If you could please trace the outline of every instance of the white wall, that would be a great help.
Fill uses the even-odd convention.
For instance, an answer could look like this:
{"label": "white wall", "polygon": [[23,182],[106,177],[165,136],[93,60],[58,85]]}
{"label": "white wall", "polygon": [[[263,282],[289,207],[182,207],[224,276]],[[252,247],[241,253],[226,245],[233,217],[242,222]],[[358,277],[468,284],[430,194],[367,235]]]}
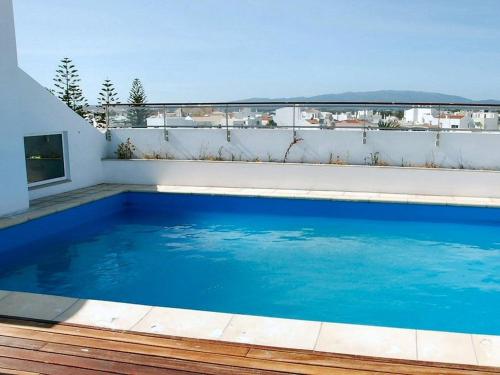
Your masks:
{"label": "white wall", "polygon": [[105,154],[107,145],[104,134],[76,114],[25,73],[20,71],[21,76],[17,83],[23,95],[23,101],[29,104],[29,110],[24,113],[22,117],[16,120],[17,126],[22,128],[23,136],[48,132],[66,132],[68,144],[69,177],[70,181],[30,190],[29,194],[31,199],[54,194],[100,183],[102,182],[102,170],[101,159]]}
{"label": "white wall", "polygon": [[[44,196],[98,183],[102,181],[102,168],[100,159],[104,154],[106,146],[104,135],[90,125],[37,83],[17,66],[15,35],[11,0],[0,0],[0,165],[0,216],[25,209],[29,206],[29,199]],[[52,132],[67,132],[68,145],[70,181],[28,191],[24,152],[24,136]]]}
{"label": "white wall", "polygon": [[2,46],[0,62],[0,70],[5,67],[12,68],[17,67],[17,54],[15,38],[14,21],[13,17],[8,16],[13,14],[12,8],[12,4],[10,0],[1,0],[0,3],[0,20],[0,46]]}
{"label": "white wall", "polygon": [[[492,169],[500,170],[500,133],[441,132],[439,136],[439,146],[436,146],[436,132],[413,132],[373,130],[367,131],[366,144],[363,144],[363,130],[353,130],[302,129],[297,131],[297,137],[304,139],[292,147],[287,161],[294,162],[327,163],[332,159],[347,164],[373,164],[378,157],[378,164],[398,166],[437,166],[449,168]],[[116,157],[114,152],[119,144],[129,138],[136,147],[136,157],[142,157],[147,154],[159,153],[163,157],[167,155],[176,159],[212,159],[218,157],[220,152],[223,160],[237,160],[282,161],[286,151],[293,139],[293,131],[286,129],[231,129],[231,142],[226,142],[226,129],[169,129],[169,142],[165,141],[163,129],[112,129],[112,141],[108,145],[108,157]]]}
{"label": "white wall", "polygon": [[0,0],[0,116],[0,215],[14,211],[26,209],[28,205],[28,192],[26,186],[26,177],[23,146],[23,141],[19,135],[20,131],[16,126],[12,126],[12,113],[11,108],[19,107],[20,99],[16,92],[12,90],[18,70],[13,17],[12,16],[12,5],[10,1]]}
{"label": "white wall", "polygon": [[106,183],[118,183],[160,185],[207,186],[224,187],[255,188],[351,191],[357,192],[394,193],[468,196],[475,197],[500,197],[500,172],[419,168],[322,165],[318,164],[231,162],[154,160],[105,160],[103,163]]}

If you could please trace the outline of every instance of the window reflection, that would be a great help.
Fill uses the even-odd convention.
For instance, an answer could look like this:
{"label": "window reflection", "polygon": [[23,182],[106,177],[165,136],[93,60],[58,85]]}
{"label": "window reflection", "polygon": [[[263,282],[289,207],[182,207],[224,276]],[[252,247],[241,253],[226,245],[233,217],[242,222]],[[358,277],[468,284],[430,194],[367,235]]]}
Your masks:
{"label": "window reflection", "polygon": [[24,138],[26,164],[28,181],[29,184],[56,179],[65,178],[63,139],[62,134],[47,135],[29,136]]}

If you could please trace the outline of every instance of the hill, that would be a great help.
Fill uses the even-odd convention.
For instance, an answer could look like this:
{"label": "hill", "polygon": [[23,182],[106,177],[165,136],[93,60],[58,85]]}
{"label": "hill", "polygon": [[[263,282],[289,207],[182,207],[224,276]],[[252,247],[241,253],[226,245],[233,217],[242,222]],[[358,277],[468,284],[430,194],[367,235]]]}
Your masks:
{"label": "hill", "polygon": [[271,98],[252,98],[241,100],[239,102],[262,101],[260,102],[273,101],[336,101],[385,102],[425,102],[448,103],[470,103],[491,104],[500,103],[500,100],[489,99],[485,100],[474,100],[459,96],[440,93],[420,91],[394,90],[381,90],[377,91],[355,92],[346,92],[334,94],[328,94],[306,97]]}

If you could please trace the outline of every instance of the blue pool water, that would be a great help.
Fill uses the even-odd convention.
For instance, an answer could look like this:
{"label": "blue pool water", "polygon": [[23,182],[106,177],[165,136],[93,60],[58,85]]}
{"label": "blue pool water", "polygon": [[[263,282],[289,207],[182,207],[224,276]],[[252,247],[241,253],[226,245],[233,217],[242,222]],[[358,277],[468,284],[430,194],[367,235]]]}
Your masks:
{"label": "blue pool water", "polygon": [[0,289],[194,309],[301,319],[478,333],[500,334],[500,210],[489,208],[323,201],[318,200],[256,198],[146,193],[125,193],[9,228],[0,231]]}

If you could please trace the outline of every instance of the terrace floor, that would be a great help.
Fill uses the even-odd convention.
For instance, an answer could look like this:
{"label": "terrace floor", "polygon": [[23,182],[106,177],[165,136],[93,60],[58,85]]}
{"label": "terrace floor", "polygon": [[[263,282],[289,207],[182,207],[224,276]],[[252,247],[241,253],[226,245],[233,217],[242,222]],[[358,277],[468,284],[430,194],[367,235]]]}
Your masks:
{"label": "terrace floor", "polygon": [[16,319],[4,317],[0,319],[0,373],[5,374],[127,374],[342,374],[368,374],[372,373],[399,374],[487,374],[500,373],[500,369],[467,365],[442,364],[428,362],[388,359],[318,352],[309,350],[283,349],[254,345],[126,332],[68,324]]}

